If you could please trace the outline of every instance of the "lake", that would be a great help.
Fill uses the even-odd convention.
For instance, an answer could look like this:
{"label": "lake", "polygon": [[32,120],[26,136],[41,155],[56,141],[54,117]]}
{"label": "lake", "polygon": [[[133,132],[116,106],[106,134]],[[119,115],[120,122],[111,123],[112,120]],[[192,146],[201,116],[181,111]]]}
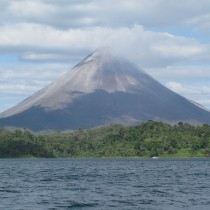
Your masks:
{"label": "lake", "polygon": [[109,210],[113,209],[126,210],[144,209],[149,210],[155,209],[166,210],[181,209],[210,210],[210,159],[206,158],[198,159],[175,159],[160,158],[156,160],[152,159],[128,158],[123,159],[111,158],[83,158],[76,158],[74,159],[0,159],[0,210],[41,210],[86,209],[101,210],[105,209]]}

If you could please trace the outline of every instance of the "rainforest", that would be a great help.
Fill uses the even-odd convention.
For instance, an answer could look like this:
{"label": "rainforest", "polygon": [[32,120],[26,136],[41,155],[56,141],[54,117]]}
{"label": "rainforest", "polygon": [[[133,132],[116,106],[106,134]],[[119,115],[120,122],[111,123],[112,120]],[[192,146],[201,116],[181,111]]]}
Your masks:
{"label": "rainforest", "polygon": [[0,129],[0,158],[23,158],[28,157],[47,158],[70,157],[68,158],[79,157],[151,157],[155,156],[162,157],[210,157],[210,126],[206,124],[198,126],[194,126],[187,123],[179,122],[178,124],[172,125],[161,122],[148,121],[134,126],[125,126],[118,124],[111,124],[106,126],[84,130],[85,129],[80,129],[72,131],[60,132],[49,132],[35,133],[25,129]]}

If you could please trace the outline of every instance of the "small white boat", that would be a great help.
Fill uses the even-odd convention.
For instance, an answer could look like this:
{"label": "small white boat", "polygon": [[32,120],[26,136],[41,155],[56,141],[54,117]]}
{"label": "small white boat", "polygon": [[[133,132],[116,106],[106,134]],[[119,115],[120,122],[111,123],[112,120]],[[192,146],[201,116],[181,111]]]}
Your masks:
{"label": "small white boat", "polygon": [[153,156],[152,159],[158,159],[158,157],[157,156]]}

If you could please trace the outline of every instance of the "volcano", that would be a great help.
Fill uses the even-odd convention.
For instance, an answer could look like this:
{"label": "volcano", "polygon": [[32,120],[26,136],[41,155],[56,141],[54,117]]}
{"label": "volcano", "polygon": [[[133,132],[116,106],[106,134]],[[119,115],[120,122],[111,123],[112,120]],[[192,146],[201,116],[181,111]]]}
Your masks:
{"label": "volcano", "polygon": [[210,112],[170,90],[158,82],[134,64],[123,58],[116,55],[109,48],[100,48],[88,56],[59,79],[48,86],[37,92],[19,104],[8,110],[0,114],[0,127],[12,126],[28,128],[34,131],[55,130],[59,131],[72,129],[85,128],[90,128],[112,123],[118,123],[130,125],[150,120],[169,122],[167,123],[187,122],[193,124],[201,124],[206,123],[210,124]]}

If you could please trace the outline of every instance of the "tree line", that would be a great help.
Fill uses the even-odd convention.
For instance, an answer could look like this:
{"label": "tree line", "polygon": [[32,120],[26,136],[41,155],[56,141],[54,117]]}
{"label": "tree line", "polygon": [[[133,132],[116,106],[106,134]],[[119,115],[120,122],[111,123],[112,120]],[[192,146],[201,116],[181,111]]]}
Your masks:
{"label": "tree line", "polygon": [[42,158],[65,157],[150,157],[154,156],[167,157],[210,157],[210,126],[206,124],[199,126],[195,126],[181,122],[175,125],[171,125],[161,122],[148,121],[134,126],[125,126],[118,124],[112,124],[102,127],[84,130],[85,129],[79,129],[74,131],[39,133],[34,133],[26,129],[9,130],[5,129],[0,129],[0,158],[21,157],[38,157]]}

